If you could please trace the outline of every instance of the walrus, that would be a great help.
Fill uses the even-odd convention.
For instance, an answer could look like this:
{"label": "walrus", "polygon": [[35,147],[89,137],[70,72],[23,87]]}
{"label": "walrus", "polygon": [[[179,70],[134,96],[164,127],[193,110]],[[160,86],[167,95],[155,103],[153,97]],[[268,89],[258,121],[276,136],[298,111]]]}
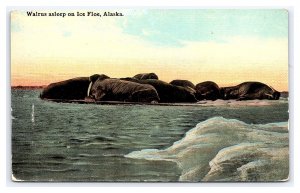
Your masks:
{"label": "walrus", "polygon": [[232,99],[243,100],[264,99],[274,100],[278,100],[280,97],[280,92],[277,91],[273,88],[272,87],[260,82],[244,82],[236,86],[228,87],[222,87],[220,90],[221,95],[224,100]]}
{"label": "walrus", "polygon": [[55,99],[76,100],[83,100],[87,95],[87,93],[88,87],[90,83],[89,77],[79,77],[75,78],[62,81],[49,84],[48,86],[44,88],[40,95],[41,100],[42,99]]}
{"label": "walrus", "polygon": [[193,89],[195,89],[195,86],[191,81],[187,80],[183,80],[175,79],[177,80],[172,80],[169,84],[175,85],[176,86],[189,87]]}
{"label": "walrus", "polygon": [[195,91],[192,89],[179,86],[172,85],[163,81],[159,80],[152,79],[144,80],[139,80],[135,78],[120,78],[123,80],[140,83],[141,84],[148,84],[153,86],[156,90],[159,96],[160,100],[160,102],[165,103],[194,103],[198,101],[195,97]]}
{"label": "walrus", "polygon": [[96,101],[112,101],[133,102],[141,102],[156,103],[160,101],[160,99],[157,92],[154,87],[150,85],[140,84],[139,83],[116,79],[108,78],[110,79],[103,79],[105,80],[98,79],[92,84],[89,95],[89,96],[85,99],[89,101],[92,99]]}
{"label": "walrus", "polygon": [[216,100],[220,98],[220,89],[218,85],[215,82],[211,81],[206,81],[204,82],[198,83],[195,87],[196,93],[195,97],[196,95],[197,100]]}
{"label": "walrus", "polygon": [[132,78],[140,79],[138,80],[154,79],[158,80],[158,76],[154,73],[141,73],[136,75]]}
{"label": "walrus", "polygon": [[95,74],[89,77],[79,77],[66,80],[49,84],[48,86],[44,88],[40,95],[41,100],[42,99],[53,99],[72,100],[84,100],[88,95],[91,83],[92,82],[96,81],[98,79],[102,79],[109,78],[108,76],[103,74],[99,75],[100,74]]}

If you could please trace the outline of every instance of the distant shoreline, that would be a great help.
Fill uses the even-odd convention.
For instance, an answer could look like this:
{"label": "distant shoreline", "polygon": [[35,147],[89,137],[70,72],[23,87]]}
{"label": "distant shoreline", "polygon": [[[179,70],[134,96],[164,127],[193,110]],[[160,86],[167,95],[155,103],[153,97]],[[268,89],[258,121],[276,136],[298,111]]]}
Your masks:
{"label": "distant shoreline", "polygon": [[289,92],[287,91],[282,91],[281,93],[280,91],[281,97],[285,98],[289,97]]}
{"label": "distant shoreline", "polygon": [[46,87],[46,85],[41,85],[43,86],[11,86],[11,89],[28,90],[42,89]]}

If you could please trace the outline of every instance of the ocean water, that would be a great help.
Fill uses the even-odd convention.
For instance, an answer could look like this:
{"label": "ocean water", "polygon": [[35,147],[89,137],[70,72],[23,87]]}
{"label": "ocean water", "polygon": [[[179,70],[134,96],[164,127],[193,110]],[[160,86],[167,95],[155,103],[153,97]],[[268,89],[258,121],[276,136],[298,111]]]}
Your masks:
{"label": "ocean water", "polygon": [[40,90],[12,90],[12,107],[12,168],[14,180],[29,181],[116,181],[124,182],[157,181],[169,182],[186,181],[190,182],[207,181],[277,181],[287,180],[289,173],[288,100],[283,98],[277,101],[226,101],[202,102],[193,106],[113,105],[103,105],[67,103],[57,103],[45,101],[38,98]]}

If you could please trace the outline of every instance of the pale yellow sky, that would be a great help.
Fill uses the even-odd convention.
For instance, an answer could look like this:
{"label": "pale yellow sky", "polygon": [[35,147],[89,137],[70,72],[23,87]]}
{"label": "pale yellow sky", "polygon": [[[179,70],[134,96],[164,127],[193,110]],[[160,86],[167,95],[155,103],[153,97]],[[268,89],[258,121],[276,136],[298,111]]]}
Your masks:
{"label": "pale yellow sky", "polygon": [[268,37],[252,36],[247,34],[224,36],[222,41],[206,40],[192,40],[184,39],[180,40],[180,46],[167,44],[159,44],[148,41],[146,36],[155,35],[156,31],[143,30],[143,37],[124,32],[129,18],[109,17],[98,18],[94,17],[28,17],[25,12],[12,12],[11,17],[11,82],[12,86],[21,85],[46,85],[52,82],[58,81],[79,76],[89,76],[96,73],[105,74],[111,77],[130,77],[138,73],[155,72],[160,79],[168,82],[174,79],[187,79],[196,84],[203,81],[210,80],[214,81],[221,86],[235,85],[244,81],[260,81],[275,87],[278,91],[288,90],[288,37]]}

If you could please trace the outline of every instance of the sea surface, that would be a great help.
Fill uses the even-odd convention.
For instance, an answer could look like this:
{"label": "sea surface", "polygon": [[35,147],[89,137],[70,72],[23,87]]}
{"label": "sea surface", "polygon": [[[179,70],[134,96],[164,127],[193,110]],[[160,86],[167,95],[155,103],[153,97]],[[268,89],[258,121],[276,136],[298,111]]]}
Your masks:
{"label": "sea surface", "polygon": [[208,181],[283,181],[289,178],[288,98],[282,98],[277,101],[258,100],[250,101],[203,101],[193,106],[116,105],[99,105],[91,104],[59,103],[44,101],[39,98],[40,90],[26,90],[12,89],[11,103],[12,115],[12,163],[13,179],[19,181],[68,181],[73,182],[80,181],[89,182],[94,181],[141,182],[170,182],[185,181],[189,182]]}

